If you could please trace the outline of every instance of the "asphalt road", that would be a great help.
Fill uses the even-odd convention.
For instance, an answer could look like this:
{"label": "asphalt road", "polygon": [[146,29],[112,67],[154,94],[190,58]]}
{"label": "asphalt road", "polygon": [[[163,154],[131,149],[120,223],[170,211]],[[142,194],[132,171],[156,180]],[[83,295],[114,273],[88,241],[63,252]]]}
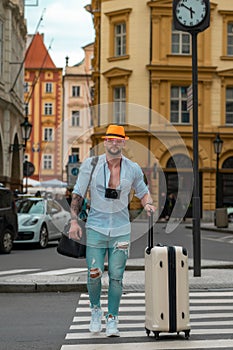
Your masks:
{"label": "asphalt road", "polygon": [[[48,248],[42,250],[30,245],[22,245],[18,246],[8,255],[0,255],[0,270],[4,271],[16,269],[39,269],[44,271],[77,267],[85,267],[86,263],[84,259],[78,260],[62,256],[57,253],[56,250],[57,243],[50,243]],[[202,259],[216,260],[233,261],[233,235],[228,233],[213,232],[207,231],[201,231],[201,255]],[[165,224],[155,224],[154,240],[154,244],[158,243],[172,245],[183,245],[188,251],[189,257],[192,258],[193,254],[193,243],[192,230],[187,228],[186,229],[186,224],[182,224],[173,232],[169,234],[165,233]],[[133,226],[130,256],[132,258],[143,258],[145,248],[147,245],[147,223],[138,223]]]}
{"label": "asphalt road", "polygon": [[0,320],[0,350],[60,350],[67,332],[72,321],[75,310],[75,305],[77,305],[79,297],[79,293],[46,293],[6,294],[0,294],[1,315]]}

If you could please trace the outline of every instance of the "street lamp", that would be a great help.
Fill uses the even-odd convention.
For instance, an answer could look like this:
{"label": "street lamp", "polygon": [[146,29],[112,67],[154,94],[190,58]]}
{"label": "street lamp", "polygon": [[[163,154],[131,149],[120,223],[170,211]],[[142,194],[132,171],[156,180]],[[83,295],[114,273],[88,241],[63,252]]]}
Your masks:
{"label": "street lamp", "polygon": [[11,144],[10,147],[10,152],[16,152],[23,148],[25,151],[27,142],[29,139],[31,134],[32,128],[32,124],[28,121],[28,117],[25,117],[24,122],[23,121],[20,125],[22,136],[23,141],[24,139],[24,144]]}
{"label": "street lamp", "polygon": [[222,151],[223,141],[220,137],[219,132],[216,136],[215,140],[213,141],[215,154],[216,154],[216,208],[219,208],[219,155],[220,155]]}

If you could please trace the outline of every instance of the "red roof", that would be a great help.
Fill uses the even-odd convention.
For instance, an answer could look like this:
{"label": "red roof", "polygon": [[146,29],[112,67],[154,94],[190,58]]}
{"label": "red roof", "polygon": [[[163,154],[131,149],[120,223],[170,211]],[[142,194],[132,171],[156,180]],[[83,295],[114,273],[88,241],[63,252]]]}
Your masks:
{"label": "red roof", "polygon": [[56,67],[48,52],[48,51],[43,41],[43,35],[42,35],[38,33],[33,36],[31,43],[28,48],[26,54],[25,67],[26,69],[33,68],[46,68],[50,69],[52,68],[56,68]]}

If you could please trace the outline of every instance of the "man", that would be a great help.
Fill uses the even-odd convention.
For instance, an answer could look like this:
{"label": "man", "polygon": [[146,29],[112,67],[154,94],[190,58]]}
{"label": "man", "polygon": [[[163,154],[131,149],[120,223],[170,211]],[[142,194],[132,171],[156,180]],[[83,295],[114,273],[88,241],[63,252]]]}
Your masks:
{"label": "man", "polygon": [[[140,200],[149,216],[151,211],[155,211],[149,191],[144,181],[143,173],[138,164],[133,162],[122,155],[122,151],[128,138],[123,127],[118,125],[110,125],[104,137],[105,154],[99,156],[97,164],[93,174],[90,186],[91,200],[91,204],[86,226],[87,232],[87,244],[86,257],[88,269],[88,277],[87,284],[90,300],[91,314],[90,331],[94,333],[101,332],[102,328],[101,322],[103,315],[100,302],[101,290],[101,277],[104,270],[104,263],[106,254],[108,253],[108,272],[109,278],[108,301],[108,311],[106,317],[106,334],[108,337],[113,336],[119,336],[118,323],[118,319],[119,307],[122,294],[122,281],[130,246],[130,233],[131,227],[129,219],[128,204],[129,193],[133,187],[135,194]],[[82,165],[72,194],[71,211],[71,224],[69,233],[69,237],[75,239],[80,238],[82,234],[81,229],[77,222],[77,217],[80,210],[84,194],[89,181],[92,166],[91,162],[93,158],[87,158]]]}

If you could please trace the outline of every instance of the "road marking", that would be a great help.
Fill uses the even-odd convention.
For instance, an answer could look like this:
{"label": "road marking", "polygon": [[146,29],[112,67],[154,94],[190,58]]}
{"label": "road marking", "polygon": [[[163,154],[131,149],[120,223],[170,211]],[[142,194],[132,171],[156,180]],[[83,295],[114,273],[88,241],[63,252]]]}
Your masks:
{"label": "road marking", "polygon": [[233,344],[233,339],[223,339],[221,340],[204,340],[188,341],[180,340],[182,341],[173,340],[169,342],[164,343],[163,341],[148,343],[140,343],[124,343],[118,344],[111,343],[111,347],[109,344],[91,344],[63,345],[61,350],[103,350],[116,349],[127,350],[166,350],[174,350],[183,349],[187,350],[198,349],[196,350],[205,349],[223,349],[221,348],[232,350]]}
{"label": "road marking", "polygon": [[13,269],[15,270],[11,270],[1,271],[0,274],[1,276],[6,275],[11,275],[23,273],[28,272],[36,271],[40,271],[40,269]]}
{"label": "road marking", "polygon": [[69,268],[65,269],[55,270],[46,271],[30,274],[27,275],[33,275],[40,276],[47,275],[51,276],[52,275],[56,276],[60,275],[64,275],[78,273],[87,271],[87,268]]}

